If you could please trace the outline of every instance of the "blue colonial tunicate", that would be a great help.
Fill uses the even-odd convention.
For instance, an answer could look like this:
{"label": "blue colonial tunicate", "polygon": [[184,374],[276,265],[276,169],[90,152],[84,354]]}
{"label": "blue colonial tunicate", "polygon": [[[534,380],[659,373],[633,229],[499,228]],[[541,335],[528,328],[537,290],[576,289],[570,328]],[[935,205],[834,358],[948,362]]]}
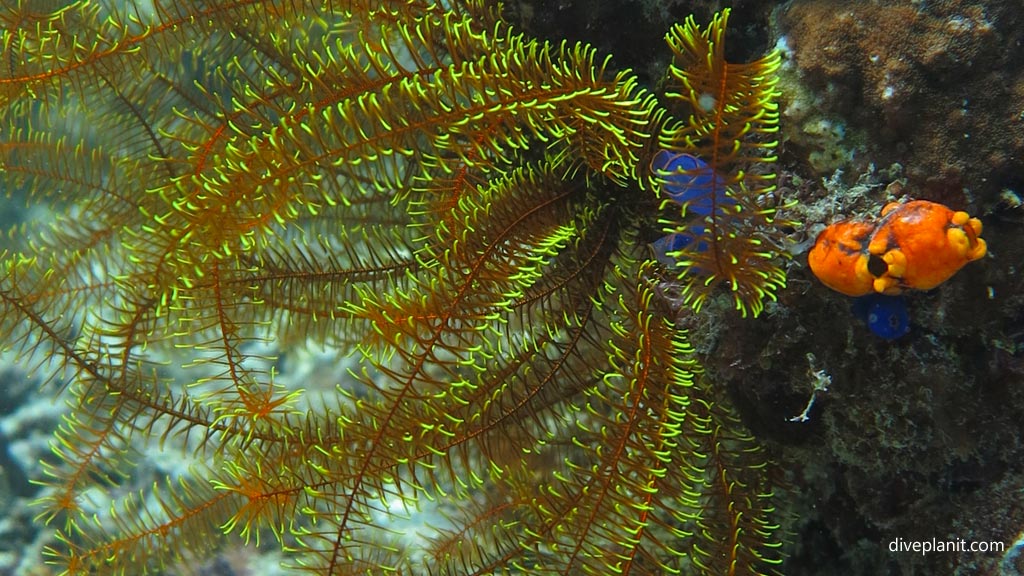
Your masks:
{"label": "blue colonial tunicate", "polygon": [[[658,261],[670,267],[678,262],[667,253],[679,251],[689,246],[707,232],[702,222],[703,218],[728,206],[735,206],[736,202],[726,194],[727,188],[724,179],[702,160],[690,154],[660,150],[651,161],[652,172],[662,184],[662,191],[667,198],[686,208],[687,213],[697,215],[696,220],[679,232],[669,234],[652,243],[652,248]],[[701,253],[709,248],[707,243],[701,239],[693,250]]]}
{"label": "blue colonial tunicate", "polygon": [[881,294],[872,294],[855,299],[853,306],[853,313],[864,321],[872,332],[882,338],[889,340],[896,339],[909,333],[909,315],[905,299],[901,296],[892,296]]}
{"label": "blue colonial tunicate", "polygon": [[[651,244],[656,259],[663,264],[670,267],[674,266],[677,262],[677,260],[667,255],[671,252],[677,252],[685,248],[691,244],[696,236],[698,237],[705,233],[705,228],[699,225],[695,225],[688,228],[687,233],[675,233],[667,235],[657,240]],[[701,240],[696,249],[700,252],[707,250],[707,243]]]}
{"label": "blue colonial tunicate", "polygon": [[726,186],[723,178],[701,159],[686,153],[675,153],[665,150],[660,150],[651,161],[652,172],[661,180],[663,193],[677,203],[686,205],[688,211],[701,216],[711,215],[713,210],[722,208],[729,205],[735,205],[735,201],[726,195]]}

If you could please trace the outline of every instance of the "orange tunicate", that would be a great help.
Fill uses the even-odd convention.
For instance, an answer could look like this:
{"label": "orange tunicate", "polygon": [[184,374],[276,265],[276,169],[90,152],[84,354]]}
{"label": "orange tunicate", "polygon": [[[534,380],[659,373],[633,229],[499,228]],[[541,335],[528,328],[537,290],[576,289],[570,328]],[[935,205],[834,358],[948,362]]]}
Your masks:
{"label": "orange tunicate", "polygon": [[844,221],[833,224],[820,233],[813,248],[809,254],[808,261],[812,271],[824,284],[832,289],[851,296],[861,296],[871,292],[873,280],[866,268],[868,258],[865,254],[869,237],[874,230],[874,226],[868,223],[855,221]]}
{"label": "orange tunicate", "polygon": [[980,238],[982,226],[980,221],[961,211],[954,211],[943,205],[926,201],[912,201],[904,204],[892,203],[883,208],[880,220],[875,224],[853,221],[844,221],[833,224],[820,234],[809,256],[809,265],[816,276],[830,288],[851,296],[859,296],[874,292],[893,295],[908,289],[928,290],[937,286],[954,275],[966,263],[983,257],[987,251],[986,242]]}
{"label": "orange tunicate", "polygon": [[934,288],[951,277],[968,262],[979,259],[987,253],[987,244],[980,237],[983,228],[979,219],[970,217],[966,212],[954,211],[943,205],[926,201],[912,201],[883,211],[884,216],[873,235],[872,244],[885,240],[885,249],[878,254],[883,258],[895,256],[905,262],[904,268],[897,269],[889,268],[881,278],[890,286],[923,290]]}

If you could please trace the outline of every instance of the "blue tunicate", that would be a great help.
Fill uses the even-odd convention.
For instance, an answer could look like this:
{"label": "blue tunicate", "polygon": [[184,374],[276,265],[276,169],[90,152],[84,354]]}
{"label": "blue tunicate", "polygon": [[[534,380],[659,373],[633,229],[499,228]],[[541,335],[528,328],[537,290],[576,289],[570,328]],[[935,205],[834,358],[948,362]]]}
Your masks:
{"label": "blue tunicate", "polygon": [[667,255],[671,252],[683,249],[693,240],[687,235],[679,233],[672,233],[657,240],[651,244],[656,260],[666,266],[671,267],[675,265],[675,259]]}
{"label": "blue tunicate", "polygon": [[692,155],[684,153],[673,153],[667,150],[660,150],[653,158],[651,164],[652,171],[662,182],[663,190],[669,198],[677,203],[687,205],[687,210],[701,216],[711,215],[713,210],[735,204],[735,200],[726,195],[726,187],[724,179],[702,160]]}
{"label": "blue tunicate", "polygon": [[[724,179],[705,162],[693,155],[660,150],[651,161],[652,173],[661,181],[663,193],[671,200],[686,207],[687,212],[703,217],[710,216],[714,210],[720,211],[727,206],[735,206],[737,202],[726,194],[727,188]],[[667,266],[673,266],[677,263],[675,259],[668,256],[668,252],[679,251],[690,246],[696,238],[699,243],[690,249],[695,252],[703,252],[708,250],[708,243],[700,239],[707,231],[702,223],[692,223],[680,231],[663,237],[651,244],[657,260]]]}
{"label": "blue tunicate", "polygon": [[905,335],[909,332],[909,315],[905,299],[901,296],[891,296],[880,294],[872,294],[855,299],[852,309],[854,314],[865,322],[871,331],[878,336],[887,340],[893,340]]}
{"label": "blue tunicate", "polygon": [[[671,267],[676,264],[676,260],[672,257],[668,256],[668,253],[682,250],[691,244],[695,237],[699,237],[705,233],[705,227],[696,225],[688,228],[687,233],[675,233],[667,235],[657,240],[651,244],[656,259],[664,265]],[[702,252],[708,249],[707,242],[701,240],[697,246],[695,251]]]}

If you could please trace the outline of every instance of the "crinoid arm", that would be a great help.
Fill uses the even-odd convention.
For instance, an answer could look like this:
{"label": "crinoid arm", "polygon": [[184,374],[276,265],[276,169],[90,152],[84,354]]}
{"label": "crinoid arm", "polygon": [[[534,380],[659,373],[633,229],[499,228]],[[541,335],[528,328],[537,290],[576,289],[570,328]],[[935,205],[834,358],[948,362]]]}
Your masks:
{"label": "crinoid arm", "polygon": [[[44,554],[56,571],[72,574],[165,574],[185,564],[195,572],[224,548],[276,544],[289,568],[321,575],[649,574],[770,572],[775,560],[764,463],[714,387],[703,385],[697,360],[659,291],[660,268],[641,257],[640,231],[650,228],[654,203],[643,162],[668,114],[637,79],[585,44],[543,42],[517,33],[493,8],[477,0],[171,0],[67,3],[0,1],[0,37],[6,49],[0,71],[0,188],[50,216],[20,227],[18,241],[0,256],[0,341],[69,405],[40,474],[39,519],[53,535]],[[730,170],[743,155],[725,146],[699,149],[708,138],[746,139],[696,119],[670,128],[659,143],[673,152],[691,146],[747,211],[758,179]],[[721,228],[757,217],[709,212]],[[742,266],[733,266],[739,294],[751,293]],[[725,275],[707,259],[692,266]],[[679,57],[709,46],[686,47],[680,38]]]}
{"label": "crinoid arm", "polygon": [[[715,286],[727,285],[739,312],[756,316],[785,284],[785,276],[780,264],[782,239],[773,196],[775,175],[769,170],[776,157],[778,113],[776,72],[782,57],[776,50],[753,62],[738,64],[725,61],[725,33],[729,12],[726,8],[704,30],[691,17],[668,32],[666,39],[676,58],[669,70],[674,89],[667,96],[688,105],[689,119],[669,126],[660,135],[661,149],[697,157],[715,173],[701,195],[682,204],[694,204],[705,208],[694,218],[666,217],[661,221],[667,234],[683,234],[682,248],[668,255],[675,259],[674,268],[686,302],[698,310]],[[660,190],[673,174],[651,173]],[[663,206],[679,212],[664,192]]]}

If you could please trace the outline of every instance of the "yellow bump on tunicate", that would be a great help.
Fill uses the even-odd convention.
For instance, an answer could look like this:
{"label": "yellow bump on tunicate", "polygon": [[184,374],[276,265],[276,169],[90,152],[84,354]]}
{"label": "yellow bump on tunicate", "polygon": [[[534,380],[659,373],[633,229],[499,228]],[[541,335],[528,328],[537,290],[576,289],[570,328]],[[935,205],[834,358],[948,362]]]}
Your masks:
{"label": "yellow bump on tunicate", "polygon": [[965,231],[960,228],[948,228],[946,233],[948,244],[956,250],[958,254],[968,259],[970,248],[970,241]]}
{"label": "yellow bump on tunicate", "polygon": [[868,253],[875,255],[881,255],[885,253],[888,248],[888,239],[883,235],[879,235],[872,238],[868,246]]}
{"label": "yellow bump on tunicate", "polygon": [[892,277],[884,276],[875,279],[872,284],[873,288],[876,293],[890,293],[890,290],[896,288],[898,284],[898,279]]}
{"label": "yellow bump on tunicate", "polygon": [[952,223],[958,226],[963,226],[969,222],[970,216],[966,212],[962,211],[956,211],[951,218]]}
{"label": "yellow bump on tunicate", "polygon": [[907,266],[907,259],[903,252],[899,250],[891,250],[884,255],[883,259],[886,263],[888,267],[888,275],[893,277],[900,278],[904,276]]}
{"label": "yellow bump on tunicate", "polygon": [[985,240],[980,238],[976,238],[976,243],[973,248],[967,256],[968,260],[973,261],[981,258],[985,256],[987,252],[987,244]]}
{"label": "yellow bump on tunicate", "polygon": [[858,280],[862,282],[867,282],[873,277],[868,268],[869,257],[862,253],[858,258],[855,267],[855,275]]}
{"label": "yellow bump on tunicate", "polygon": [[977,218],[970,218],[967,224],[974,232],[976,236],[980,236],[982,232],[982,222]]}

